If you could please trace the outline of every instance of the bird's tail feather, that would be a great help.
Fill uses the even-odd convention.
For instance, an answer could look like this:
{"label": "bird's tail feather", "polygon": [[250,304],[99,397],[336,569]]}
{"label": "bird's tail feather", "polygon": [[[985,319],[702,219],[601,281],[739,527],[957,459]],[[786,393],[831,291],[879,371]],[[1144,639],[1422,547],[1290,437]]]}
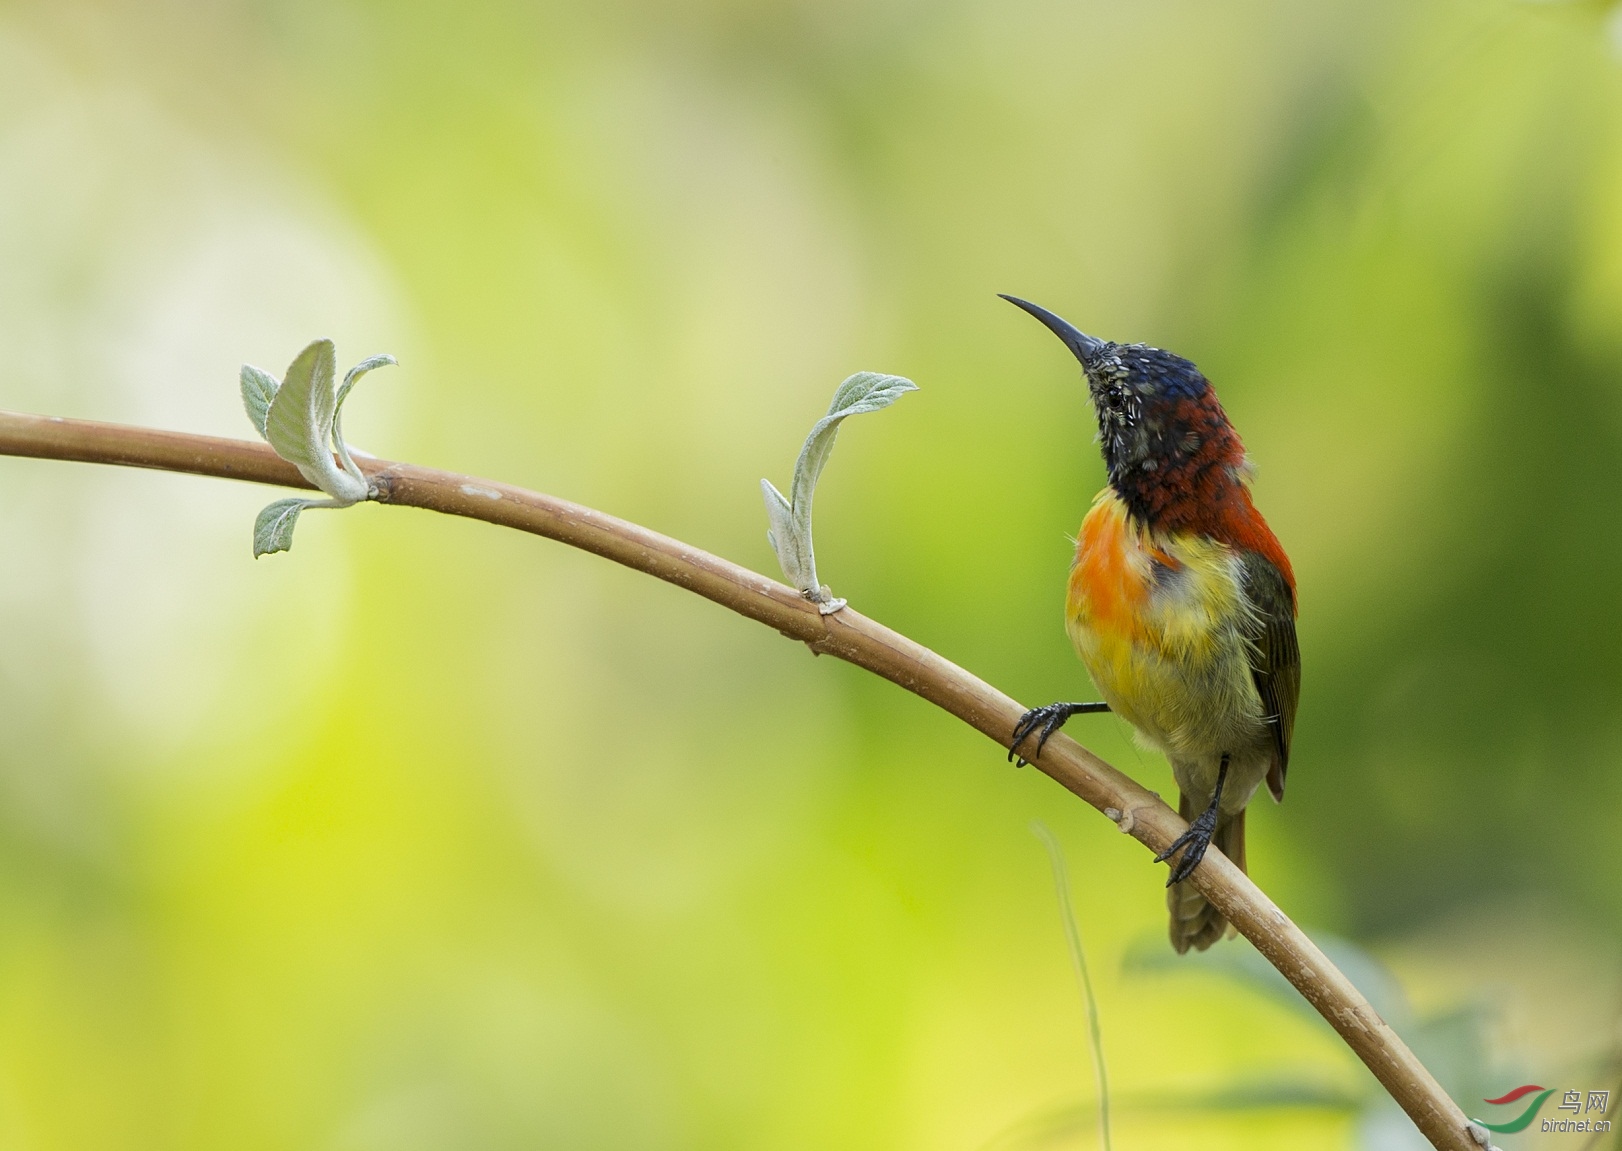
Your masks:
{"label": "bird's tail feather", "polygon": [[[1191,948],[1203,951],[1223,937],[1228,930],[1228,922],[1195,888],[1192,882],[1184,881],[1167,888],[1167,901],[1170,914],[1170,939],[1173,947],[1181,955]],[[1245,854],[1245,815],[1243,809],[1235,815],[1219,819],[1212,843],[1243,871],[1246,867]],[[1179,810],[1184,819],[1192,821],[1198,814],[1186,796],[1180,796]]]}

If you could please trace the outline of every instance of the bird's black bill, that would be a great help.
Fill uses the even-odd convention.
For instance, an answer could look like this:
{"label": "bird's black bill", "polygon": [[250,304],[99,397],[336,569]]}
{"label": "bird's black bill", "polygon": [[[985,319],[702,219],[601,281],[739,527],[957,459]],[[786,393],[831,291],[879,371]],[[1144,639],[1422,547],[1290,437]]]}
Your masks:
{"label": "bird's black bill", "polygon": [[1007,294],[998,294],[1002,298],[1024,310],[1039,320],[1051,331],[1060,338],[1085,367],[1104,347],[1105,342],[1082,332],[1060,317],[1037,305]]}

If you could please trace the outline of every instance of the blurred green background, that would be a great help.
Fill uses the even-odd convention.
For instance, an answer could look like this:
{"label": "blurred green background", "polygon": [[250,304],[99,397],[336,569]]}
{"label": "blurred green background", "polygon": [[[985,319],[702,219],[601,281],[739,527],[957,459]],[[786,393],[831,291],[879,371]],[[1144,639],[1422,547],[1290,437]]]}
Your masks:
{"label": "blurred green background", "polygon": [[[24,0],[0,4],[0,406],[250,437],[235,381],[243,360],[279,372],[311,337],[334,336],[343,365],[388,350],[402,365],[368,378],[348,409],[351,438],[376,453],[492,476],[598,506],[774,574],[757,480],[786,484],[801,438],[843,376],[862,367],[908,375],[923,391],[847,427],[818,495],[819,567],[839,595],[1032,704],[1089,694],[1060,623],[1068,539],[1103,478],[1076,364],[996,291],[1034,298],[1101,336],[1173,347],[1212,376],[1258,467],[1257,498],[1297,565],[1305,684],[1287,803],[1252,812],[1252,873],[1311,932],[1354,939],[1364,983],[1390,977],[1412,1004],[1385,1004],[1468,1110],[1520,1083],[1616,1091],[1622,1043],[1622,708],[1622,22],[1604,5],[1572,3],[848,0],[548,3]],[[551,544],[476,524],[375,507],[306,516],[293,555],[250,560],[250,524],[270,492],[184,477],[6,459],[0,473],[0,1139],[3,1149],[1015,1148],[1096,1146],[1084,1016],[1034,818],[1062,841],[1096,981],[1122,1148],[1411,1148],[1415,1136],[1325,1027],[1249,976],[1244,943],[1176,963],[1163,942],[1162,870],[1088,808],[920,700],[671,588]],[[1166,766],[1108,717],[1071,731],[1149,786],[1170,790]],[[1584,1137],[1526,1133],[1504,1147],[1579,1147]]]}

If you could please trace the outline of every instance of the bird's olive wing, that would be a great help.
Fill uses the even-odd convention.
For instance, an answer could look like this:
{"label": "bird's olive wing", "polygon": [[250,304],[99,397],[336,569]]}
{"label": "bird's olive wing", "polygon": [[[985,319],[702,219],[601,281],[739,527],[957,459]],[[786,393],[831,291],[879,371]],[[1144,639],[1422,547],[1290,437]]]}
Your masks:
{"label": "bird's olive wing", "polygon": [[1257,552],[1244,552],[1245,589],[1255,614],[1246,635],[1253,645],[1253,677],[1273,733],[1275,755],[1267,775],[1267,784],[1275,800],[1282,800],[1300,684],[1300,658],[1295,625],[1294,594],[1275,565]]}

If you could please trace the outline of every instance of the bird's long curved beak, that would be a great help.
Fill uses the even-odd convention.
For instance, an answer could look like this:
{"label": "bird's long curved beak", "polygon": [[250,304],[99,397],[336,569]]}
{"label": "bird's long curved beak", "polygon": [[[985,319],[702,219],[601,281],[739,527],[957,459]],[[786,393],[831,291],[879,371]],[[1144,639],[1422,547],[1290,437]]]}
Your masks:
{"label": "bird's long curved beak", "polygon": [[1022,309],[1041,321],[1046,327],[1059,337],[1085,367],[1094,359],[1104,346],[1105,342],[1082,332],[1062,318],[1039,306],[1019,298],[999,293],[1000,297]]}

